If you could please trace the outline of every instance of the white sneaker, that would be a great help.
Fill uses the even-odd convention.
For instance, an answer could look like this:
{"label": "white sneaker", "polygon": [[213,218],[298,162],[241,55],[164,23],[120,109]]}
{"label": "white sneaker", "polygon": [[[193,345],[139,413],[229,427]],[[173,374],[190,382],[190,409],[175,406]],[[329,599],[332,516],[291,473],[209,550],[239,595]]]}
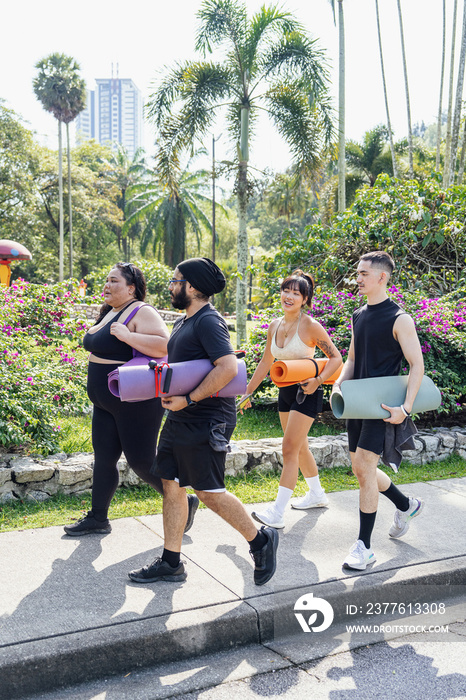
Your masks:
{"label": "white sneaker", "polygon": [[295,509],[302,510],[310,509],[311,508],[328,506],[329,502],[324,490],[317,494],[313,491],[309,490],[307,494],[301,498],[291,500],[291,507]]}
{"label": "white sneaker", "polygon": [[366,548],[362,540],[357,540],[352,547],[343,564],[343,568],[362,570],[365,570],[367,565],[375,562],[376,560],[374,553],[371,548]]}
{"label": "white sneaker", "polygon": [[398,538],[404,535],[408,531],[411,520],[420,514],[424,506],[424,502],[420,499],[409,497],[409,506],[408,510],[403,512],[398,509],[395,512],[394,521],[389,531],[389,536],[393,538]]}
{"label": "white sneaker", "polygon": [[258,522],[277,529],[281,529],[285,527],[284,518],[282,514],[281,516],[273,504],[265,510],[260,513],[254,511],[251,515]]}

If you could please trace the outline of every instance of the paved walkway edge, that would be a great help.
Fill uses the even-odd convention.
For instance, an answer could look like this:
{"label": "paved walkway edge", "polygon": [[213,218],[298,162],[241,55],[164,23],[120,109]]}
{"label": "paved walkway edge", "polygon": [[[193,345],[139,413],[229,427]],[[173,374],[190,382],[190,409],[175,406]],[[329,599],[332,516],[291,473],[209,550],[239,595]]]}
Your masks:
{"label": "paved walkway edge", "polygon": [[407,595],[414,602],[416,590],[422,590],[422,601],[435,600],[455,595],[466,586],[466,555],[409,566],[338,578],[304,587],[296,587],[252,597],[237,602],[220,604],[91,629],[0,647],[0,696],[10,700],[117,674],[176,660],[186,659],[210,653],[258,643],[265,644],[283,635],[300,634],[293,611],[295,601],[307,591],[325,599],[333,606],[336,622],[343,619],[347,605],[361,606],[369,600],[375,602],[407,602]]}

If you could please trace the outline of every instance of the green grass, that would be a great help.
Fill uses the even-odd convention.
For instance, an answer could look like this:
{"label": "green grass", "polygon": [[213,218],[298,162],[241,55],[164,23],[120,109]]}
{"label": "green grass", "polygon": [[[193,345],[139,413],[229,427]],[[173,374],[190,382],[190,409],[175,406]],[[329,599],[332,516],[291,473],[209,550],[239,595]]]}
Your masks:
{"label": "green grass", "polygon": [[[83,513],[90,509],[91,502],[90,494],[81,496],[55,496],[42,503],[26,502],[0,505],[0,532],[58,525],[63,525],[81,517]],[[118,489],[112,502],[109,515],[111,519],[140,516],[160,513],[162,509],[162,498],[148,486]],[[403,463],[399,473],[388,472],[395,485],[466,476],[466,461],[456,455],[444,461],[418,466]],[[276,496],[279,480],[279,472],[265,473],[253,472],[245,476],[226,477],[225,481],[228,490],[236,495],[244,503],[254,503],[273,500]],[[349,467],[337,467],[320,471],[321,482],[327,493],[358,488],[357,481]],[[304,495],[307,486],[301,476],[295,491],[295,496]]]}
{"label": "green grass", "polygon": [[[283,434],[276,406],[265,409],[249,409],[238,416],[238,422],[232,437],[233,440],[254,440],[270,438],[281,438]],[[61,433],[59,441],[61,450],[67,454],[71,454],[75,452],[92,452],[91,433],[91,415],[72,417],[67,416],[60,419]],[[316,422],[312,427],[309,435],[315,437],[328,434],[329,435],[337,434],[345,430]]]}

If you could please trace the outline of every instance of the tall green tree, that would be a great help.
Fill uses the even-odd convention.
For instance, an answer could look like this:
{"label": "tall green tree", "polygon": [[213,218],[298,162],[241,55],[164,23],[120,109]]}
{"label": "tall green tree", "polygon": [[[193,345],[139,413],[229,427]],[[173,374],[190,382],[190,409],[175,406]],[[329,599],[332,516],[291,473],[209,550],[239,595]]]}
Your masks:
{"label": "tall green tree", "polygon": [[[338,209],[341,213],[346,207],[346,188],[345,167],[346,163],[345,148],[345,36],[344,23],[343,0],[337,0],[338,6],[339,57],[339,91],[338,112],[339,116],[338,121]],[[335,0],[329,0],[332,7],[335,25],[336,24],[335,7]]]}
{"label": "tall green tree", "polygon": [[456,167],[457,161],[461,115],[463,100],[463,95],[464,79],[466,60],[466,0],[464,0],[463,7],[463,18],[460,53],[457,77],[457,83],[455,99],[455,105],[453,117],[450,159],[449,176],[448,185],[453,184],[455,177]]}
{"label": "tall green tree", "polygon": [[293,215],[298,216],[303,216],[306,210],[310,205],[311,199],[310,195],[295,176],[288,174],[278,174],[268,188],[265,194],[267,208],[269,212],[277,216],[286,218],[288,227],[290,227],[291,218]]}
{"label": "tall green tree", "polygon": [[[237,261],[237,332],[238,346],[246,342],[247,276],[248,254],[247,221],[249,148],[258,111],[263,109],[270,116],[279,132],[289,144],[297,171],[303,173],[311,171],[319,161],[323,142],[329,143],[332,136],[332,124],[330,102],[327,90],[328,76],[323,52],[304,31],[302,25],[289,13],[274,5],[263,6],[252,17],[248,17],[246,3],[239,0],[204,0],[198,13],[199,24],[195,49],[203,54],[204,59],[177,65],[162,78],[149,102],[149,115],[159,129],[162,139],[169,143],[173,152],[180,148],[190,147],[194,138],[204,139],[221,107],[225,109],[229,132],[235,151],[238,220]],[[217,61],[204,60],[215,48],[221,51]]]}
{"label": "tall green tree", "polygon": [[[123,223],[137,208],[129,202],[128,192],[137,185],[150,179],[143,149],[138,148],[131,159],[125,147],[118,143],[116,150],[112,150],[112,155],[108,162],[108,173],[107,178],[109,182],[115,185],[119,193],[117,203],[123,214]],[[131,225],[127,226],[123,235],[123,225],[117,228],[118,243],[123,249],[124,260],[130,261],[136,239],[140,236],[142,229],[140,222],[136,222]]]}
{"label": "tall green tree", "polygon": [[164,263],[172,267],[186,258],[186,240],[187,230],[191,229],[195,235],[199,246],[203,228],[211,232],[211,224],[203,210],[202,204],[213,206],[209,195],[210,172],[205,171],[190,172],[189,165],[184,169],[176,155],[159,146],[154,170],[147,169],[141,182],[130,186],[127,191],[126,220],[122,229],[123,235],[127,235],[131,228],[137,225],[141,227],[140,249],[143,256],[151,242],[154,254],[163,251]]}
{"label": "tall green tree", "polygon": [[[59,160],[59,237],[59,280],[63,281],[64,247],[63,195],[63,182],[62,123],[67,124],[67,135],[68,167],[70,206],[69,216],[71,224],[72,217],[71,206],[71,169],[69,157],[70,151],[68,124],[84,109],[86,96],[84,80],[79,76],[80,67],[73,57],[58,53],[53,53],[37,62],[36,67],[38,73],[33,81],[33,88],[36,96],[45,110],[51,112],[58,122]],[[73,247],[72,240],[72,229],[70,225],[70,276],[72,276]]]}
{"label": "tall green tree", "polygon": [[366,183],[373,187],[378,176],[381,173],[393,174],[393,168],[390,155],[387,151],[388,129],[384,125],[380,125],[365,133],[362,144],[351,140],[347,141],[346,148],[346,155],[347,163],[353,175],[359,176],[359,186]]}
{"label": "tall green tree", "polygon": [[378,0],[375,0],[376,17],[380,60],[381,66],[382,80],[387,121],[388,133],[391,153],[392,157],[393,171],[394,176],[398,177],[394,143],[389,110],[388,95],[385,75],[383,53],[382,40],[380,24],[379,7]]}
{"label": "tall green tree", "polygon": [[448,186],[450,179],[451,142],[452,134],[453,95],[454,89],[454,74],[455,52],[456,34],[457,12],[457,0],[454,0],[453,16],[452,20],[450,68],[449,83],[449,93],[448,102],[447,121],[444,162],[443,185]]}
{"label": "tall green tree", "polygon": [[437,172],[440,170],[440,153],[442,133],[442,105],[444,81],[445,67],[446,39],[446,0],[442,0],[442,50],[441,73],[439,96],[439,103],[437,125],[436,154],[436,163],[435,168]]}
{"label": "tall green tree", "polygon": [[406,102],[408,129],[408,144],[409,166],[409,175],[411,179],[414,177],[413,154],[413,141],[411,117],[411,110],[409,92],[408,77],[406,56],[404,35],[401,0],[397,0],[398,14],[399,18],[400,34],[402,53],[403,71],[404,75]]}

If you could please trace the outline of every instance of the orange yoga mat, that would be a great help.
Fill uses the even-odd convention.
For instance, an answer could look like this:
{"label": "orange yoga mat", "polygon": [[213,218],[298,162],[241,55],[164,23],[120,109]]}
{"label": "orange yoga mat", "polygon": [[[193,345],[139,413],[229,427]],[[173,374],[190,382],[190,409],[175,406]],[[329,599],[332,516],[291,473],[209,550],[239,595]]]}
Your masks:
{"label": "orange yoga mat", "polygon": [[[279,360],[273,363],[270,372],[270,377],[276,386],[281,387],[289,386],[304,381],[309,378],[313,378],[321,374],[328,361],[327,357],[322,359]],[[340,374],[343,366],[342,363],[335,373],[323,382],[326,384],[333,384]]]}

